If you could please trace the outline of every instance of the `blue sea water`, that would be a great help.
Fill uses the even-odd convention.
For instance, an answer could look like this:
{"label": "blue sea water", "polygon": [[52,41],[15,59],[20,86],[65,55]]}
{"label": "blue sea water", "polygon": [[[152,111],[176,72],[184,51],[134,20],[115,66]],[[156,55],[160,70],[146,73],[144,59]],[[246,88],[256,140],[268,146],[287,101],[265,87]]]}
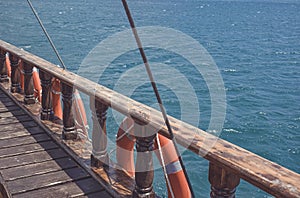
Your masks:
{"label": "blue sea water", "polygon": [[[227,109],[225,123],[220,137],[299,173],[300,171],[300,3],[296,1],[241,1],[157,0],[148,1],[142,0],[137,1],[129,0],[128,2],[137,26],[159,26],[173,28],[182,32],[192,37],[202,44],[214,59],[220,71],[225,85]],[[43,1],[32,0],[38,12],[69,70],[76,72],[85,56],[100,42],[109,36],[129,28],[129,25],[122,7],[121,1],[77,0],[79,1],[63,0],[57,1],[53,0]],[[6,1],[2,0],[0,4],[0,38],[57,64],[58,62],[30,9],[25,1],[13,0]],[[208,167],[208,162],[189,152],[184,152],[183,158],[194,188],[197,197],[209,197],[209,183],[207,179]],[[197,94],[201,111],[201,119],[197,127],[207,130],[211,113],[209,95],[205,82],[197,76],[193,76],[193,71],[187,68],[183,73],[188,77]],[[111,69],[107,70],[100,83],[111,88],[124,70],[124,66],[129,67],[142,63],[137,50],[120,57],[112,63]],[[159,50],[148,49],[149,59],[172,65],[187,65],[189,63],[174,54],[165,54]],[[167,87],[160,85],[162,96],[169,114],[177,117],[180,112],[180,106],[175,94]],[[266,193],[242,181],[237,190],[237,197],[270,197]],[[151,106],[156,102],[149,85],[144,85],[135,91],[132,97]],[[155,189],[161,197],[165,197],[165,182],[161,179],[163,175],[160,169],[155,171]],[[110,138],[114,136],[118,126],[114,123],[110,123],[108,128]]]}

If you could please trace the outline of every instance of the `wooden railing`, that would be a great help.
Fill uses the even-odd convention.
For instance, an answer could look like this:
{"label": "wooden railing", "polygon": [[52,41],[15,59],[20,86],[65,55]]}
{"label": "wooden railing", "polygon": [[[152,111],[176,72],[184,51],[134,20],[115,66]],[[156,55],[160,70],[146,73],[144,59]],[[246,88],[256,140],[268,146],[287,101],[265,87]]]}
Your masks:
{"label": "wooden railing", "polygon": [[[86,79],[66,70],[64,70],[45,60],[10,44],[0,40],[0,81],[8,81],[7,72],[4,67],[3,59],[8,51],[12,68],[11,77],[11,91],[16,92],[20,91],[20,86],[19,75],[17,71],[18,65],[21,61],[23,62],[24,76],[24,103],[29,104],[36,102],[33,97],[32,74],[33,66],[39,69],[42,86],[42,106],[41,119],[49,119],[52,109],[50,89],[51,78],[57,78],[62,82],[63,114],[63,139],[75,139],[77,136],[73,115],[71,109],[73,97],[73,87],[90,96],[93,123],[92,138],[92,143],[93,149],[91,157],[91,162],[92,166],[97,167],[104,166],[108,159],[107,151],[106,126],[106,113],[108,108],[112,108],[125,115],[132,118],[139,124],[144,123],[148,124],[155,129],[162,135],[169,138],[168,130],[163,124],[160,112],[150,107],[140,103],[105,87]],[[209,181],[211,185],[211,197],[234,197],[236,188],[242,179],[277,197],[300,197],[300,175],[277,164],[261,157],[242,148],[209,134],[202,130],[169,116],[170,120],[177,142],[202,157],[209,161]],[[149,197],[155,197],[152,188],[153,174],[147,174],[136,173],[136,191],[133,193],[135,197],[144,197],[147,193]],[[148,151],[152,148],[144,145],[153,144],[154,138],[153,136],[138,138],[137,144],[139,144],[143,151]],[[151,157],[148,162],[151,164]]]}

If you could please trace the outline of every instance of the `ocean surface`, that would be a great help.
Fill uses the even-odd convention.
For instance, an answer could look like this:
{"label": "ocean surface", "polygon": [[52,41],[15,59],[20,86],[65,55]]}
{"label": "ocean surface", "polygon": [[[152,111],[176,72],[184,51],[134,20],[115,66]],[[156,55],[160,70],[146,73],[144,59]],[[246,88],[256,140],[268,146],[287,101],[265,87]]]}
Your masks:
{"label": "ocean surface", "polygon": [[[300,174],[300,2],[294,1],[230,1],[168,0],[128,0],[137,27],[154,26],[172,28],[192,37],[202,45],[212,57],[219,70],[224,82],[224,89],[226,93],[226,116],[220,137],[290,169]],[[121,1],[77,0],[53,0],[43,1],[31,0],[35,7],[69,70],[75,72],[79,71],[82,61],[96,45],[110,36],[128,29],[129,25]],[[59,63],[26,2],[18,0],[0,0],[0,39],[4,40],[44,58],[56,64]],[[177,54],[160,49],[151,48],[146,50],[150,61],[162,63],[179,70],[192,86],[197,98],[200,118],[197,126],[207,131],[212,114],[210,94],[206,83],[189,62]],[[208,166],[207,161],[190,152],[183,152],[183,158],[197,197],[209,197]],[[126,70],[142,63],[141,59],[137,50],[132,50],[117,57],[105,71],[98,82],[112,89]],[[181,118],[181,102],[172,88],[162,83],[158,86],[168,113],[174,117]],[[149,84],[145,83],[137,87],[130,97],[154,107],[156,102]],[[242,181],[237,190],[237,197],[272,197],[257,188]],[[157,193],[162,197],[167,197],[165,183],[161,169],[156,169],[154,186]],[[110,111],[108,117],[108,129],[109,137],[113,143],[118,124],[114,122],[113,112]],[[159,78],[168,79],[172,77],[172,73],[167,72]],[[97,68],[91,68],[89,76],[97,75]],[[126,76],[128,82],[138,76]],[[115,155],[112,149],[111,155]]]}

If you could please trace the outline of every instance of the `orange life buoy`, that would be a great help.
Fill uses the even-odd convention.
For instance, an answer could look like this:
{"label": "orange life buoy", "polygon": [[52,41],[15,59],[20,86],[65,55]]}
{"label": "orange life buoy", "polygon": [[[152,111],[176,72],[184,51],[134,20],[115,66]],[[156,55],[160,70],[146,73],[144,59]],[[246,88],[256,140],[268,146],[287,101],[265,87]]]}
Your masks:
{"label": "orange life buoy", "polygon": [[5,63],[7,71],[8,77],[11,77],[11,67],[10,63],[9,56],[10,55],[6,54],[5,59]]}
{"label": "orange life buoy", "polygon": [[33,67],[33,72],[32,76],[34,85],[34,96],[40,103],[41,101],[41,97],[42,91],[41,82],[40,80],[38,71],[36,67]]}
{"label": "orange life buoy", "polygon": [[[189,188],[188,182],[186,178],[182,168],[175,149],[173,142],[167,138],[159,134],[158,136],[162,152],[166,166],[166,170],[171,187],[172,191],[173,189],[174,197],[177,198],[188,198],[192,197],[191,192]],[[171,194],[169,187],[167,183],[168,189],[168,197],[172,197]],[[159,145],[155,141],[155,145],[154,149],[157,150]],[[155,153],[159,156],[159,154]]]}
{"label": "orange life buoy", "polygon": [[61,120],[63,119],[63,115],[61,103],[61,98],[60,100],[61,93],[60,80],[55,78],[55,79],[52,80],[52,100],[54,116],[57,118],[59,118]]}
{"label": "orange life buoy", "polygon": [[[191,192],[189,188],[188,182],[183,171],[180,163],[174,146],[172,141],[158,133],[158,137],[164,160],[166,171],[170,182],[171,188],[174,194],[175,198],[191,198]],[[117,144],[116,157],[118,165],[122,167],[130,176],[134,176],[134,169],[135,171],[134,162],[133,150],[136,139],[134,137],[133,119],[125,118],[121,124],[117,136]],[[158,157],[159,156],[158,151],[158,145],[155,140],[155,151]],[[170,188],[167,183],[168,191],[168,197],[172,197],[171,195]]]}
{"label": "orange life buoy", "polygon": [[131,177],[133,177],[135,173],[135,168],[134,164],[133,151],[135,143],[135,138],[133,135],[133,129],[132,131],[133,125],[133,120],[131,119],[125,119],[121,124],[118,130],[116,144],[117,142],[116,157],[118,165],[124,169]]}

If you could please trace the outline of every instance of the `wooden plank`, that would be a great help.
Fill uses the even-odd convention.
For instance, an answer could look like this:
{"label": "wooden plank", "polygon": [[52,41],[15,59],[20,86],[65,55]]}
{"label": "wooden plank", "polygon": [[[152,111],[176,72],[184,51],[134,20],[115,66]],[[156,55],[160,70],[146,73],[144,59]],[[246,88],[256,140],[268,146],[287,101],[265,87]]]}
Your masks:
{"label": "wooden plank", "polygon": [[77,197],[78,198],[111,198],[112,196],[108,193],[105,191],[99,191],[101,192],[92,193],[87,195],[83,195],[82,197],[82,195]]}
{"label": "wooden plank", "polygon": [[0,125],[11,124],[19,123],[21,122],[32,121],[32,118],[26,114],[24,115],[18,116],[16,117],[12,115],[11,117],[2,117],[2,114],[0,114]]}
{"label": "wooden plank", "polygon": [[1,89],[0,92],[0,98],[8,97],[7,96],[5,93],[5,91],[4,93]]}
{"label": "wooden plank", "polygon": [[22,178],[31,176],[44,174],[47,173],[59,171],[65,169],[71,168],[78,167],[78,165],[75,161],[68,157],[64,158],[49,161],[32,164],[16,167],[5,169],[1,171],[2,177],[7,181],[9,181]]}
{"label": "wooden plank", "polygon": [[26,128],[17,126],[16,128],[10,127],[5,128],[6,130],[3,129],[1,125],[0,130],[0,140],[8,139],[13,138],[25,136],[38,134],[42,133],[46,133],[42,130],[41,126],[40,128],[39,126],[25,129]]}
{"label": "wooden plank", "polygon": [[1,106],[0,109],[0,113],[4,112],[11,111],[19,109],[19,108],[16,104],[15,106],[15,102],[14,104],[12,101],[10,106]]}
{"label": "wooden plank", "polygon": [[24,192],[31,190],[47,187],[59,184],[84,178],[91,177],[84,169],[76,167],[77,168],[73,168],[55,172],[50,173],[46,174],[31,176],[32,177],[23,178],[7,182],[7,186],[11,194],[14,194]]}
{"label": "wooden plank", "polygon": [[1,125],[0,130],[0,132],[11,131],[21,130],[21,129],[33,127],[37,126],[37,123],[36,123],[32,121],[28,121],[28,122],[17,123],[13,124],[9,124]]}
{"label": "wooden plank", "polygon": [[32,121],[25,121],[20,123],[26,128],[31,127],[38,126],[38,125],[35,121],[31,120]]}
{"label": "wooden plank", "polygon": [[[6,94],[6,97],[1,97],[1,101],[4,105],[6,102],[11,102],[11,100]],[[4,92],[3,91],[3,93],[4,93]]]}
{"label": "wooden plank", "polygon": [[51,141],[49,141],[47,142],[37,143],[25,145],[18,146],[6,148],[0,149],[0,158],[5,158],[18,155],[31,153],[39,151],[42,151],[50,149],[58,148],[58,145],[55,143]]}
{"label": "wooden plank", "polygon": [[69,156],[61,149],[52,149],[54,150],[42,151],[34,153],[27,154],[10,157],[4,158],[0,158],[0,169],[9,168],[13,167],[22,166],[35,163],[42,162],[54,159],[56,159],[65,157]]}
{"label": "wooden plank", "polygon": [[3,178],[7,181],[9,181],[26,177],[43,174],[51,172],[54,172],[59,171],[65,169],[77,167],[78,165],[75,161],[68,157],[64,158],[49,161],[22,166],[11,168],[5,169],[1,171]]}
{"label": "wooden plank", "polygon": [[46,134],[36,134],[38,135],[26,136],[13,138],[7,139],[0,139],[0,148],[4,148],[16,146],[21,145],[32,144],[32,143],[48,141],[52,139]]}
{"label": "wooden plank", "polygon": [[28,116],[23,110],[19,109],[16,110],[7,112],[4,112],[0,113],[0,117],[2,118],[6,118],[20,116],[24,115],[23,116],[27,115]]}
{"label": "wooden plank", "polygon": [[[31,198],[35,197],[42,198],[46,197],[49,198],[55,198],[72,197],[76,197],[95,192],[101,191],[105,192],[102,186],[92,178],[85,178],[87,179],[82,179],[75,182],[70,182],[46,188],[36,190],[24,193],[14,195],[14,198],[22,198],[26,197]],[[111,195],[107,197],[111,198]]]}

